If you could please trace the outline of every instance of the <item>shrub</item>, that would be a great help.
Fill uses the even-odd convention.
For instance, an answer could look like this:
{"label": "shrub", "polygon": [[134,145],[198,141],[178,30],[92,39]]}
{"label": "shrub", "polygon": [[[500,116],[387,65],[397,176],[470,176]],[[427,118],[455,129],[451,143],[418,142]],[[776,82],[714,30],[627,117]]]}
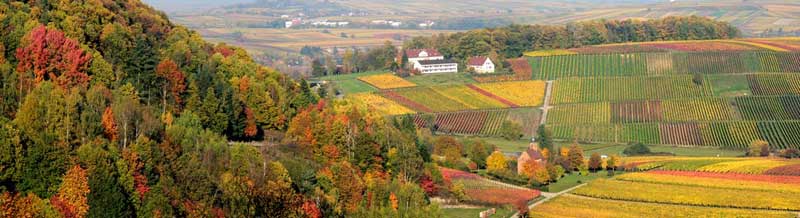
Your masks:
{"label": "shrub", "polygon": [[517,140],[523,137],[522,131],[522,127],[517,123],[509,121],[504,121],[499,131],[502,138],[509,140]]}
{"label": "shrub", "polygon": [[641,143],[630,143],[629,146],[624,149],[623,154],[630,156],[645,155],[652,154],[651,150],[645,144]]}
{"label": "shrub", "polygon": [[595,171],[600,170],[602,167],[602,160],[601,156],[597,153],[592,153],[592,155],[590,157],[588,169],[594,172]]}
{"label": "shrub", "polygon": [[762,157],[769,156],[770,151],[768,142],[767,142],[763,140],[754,140],[750,145],[748,151],[748,156],[753,156],[755,157],[760,156]]}
{"label": "shrub", "polygon": [[792,159],[790,158],[800,158],[800,150],[799,150],[795,148],[791,148],[782,150],[781,151],[779,154],[780,157]]}

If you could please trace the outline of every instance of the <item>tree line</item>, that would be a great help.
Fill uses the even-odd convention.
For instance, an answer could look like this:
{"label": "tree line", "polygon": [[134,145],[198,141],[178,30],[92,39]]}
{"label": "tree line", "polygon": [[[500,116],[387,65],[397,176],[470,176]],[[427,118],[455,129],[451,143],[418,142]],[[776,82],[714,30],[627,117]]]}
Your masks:
{"label": "tree line", "polygon": [[684,40],[719,39],[734,38],[740,36],[740,31],[729,23],[696,16],[672,16],[659,19],[645,20],[628,19],[624,20],[596,20],[571,23],[562,26],[550,25],[524,25],[514,24],[504,27],[481,29],[449,34],[441,34],[429,37],[416,37],[404,43],[404,48],[437,48],[444,56],[463,60],[472,56],[488,56],[499,59],[520,57],[526,51],[550,49],[563,49],[591,45],[614,43],[656,41]]}

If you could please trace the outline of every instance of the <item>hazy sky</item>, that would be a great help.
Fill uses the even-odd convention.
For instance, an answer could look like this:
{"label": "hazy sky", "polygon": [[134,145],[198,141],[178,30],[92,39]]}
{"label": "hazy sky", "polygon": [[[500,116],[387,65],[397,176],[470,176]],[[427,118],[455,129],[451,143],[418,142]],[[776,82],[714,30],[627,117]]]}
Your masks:
{"label": "hazy sky", "polygon": [[253,2],[255,0],[144,0],[142,1],[160,10],[168,12],[178,12],[190,10],[207,9],[225,5],[229,5],[243,3]]}

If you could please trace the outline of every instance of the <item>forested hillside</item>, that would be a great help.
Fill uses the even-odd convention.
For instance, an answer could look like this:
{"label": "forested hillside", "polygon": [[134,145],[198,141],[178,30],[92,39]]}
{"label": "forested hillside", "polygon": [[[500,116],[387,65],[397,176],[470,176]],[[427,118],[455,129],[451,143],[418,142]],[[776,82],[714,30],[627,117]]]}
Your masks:
{"label": "forested hillside", "polygon": [[[295,81],[275,71],[255,64],[244,50],[222,44],[208,44],[197,33],[171,23],[165,15],[138,1],[87,0],[83,1],[5,1],[0,4],[0,48],[4,52],[0,59],[0,174],[0,217],[321,217],[365,217],[388,216],[400,217],[437,216],[437,208],[428,206],[425,191],[435,191],[434,181],[442,182],[437,168],[432,165],[423,170],[426,147],[422,145],[411,122],[387,122],[359,106],[325,103],[325,93],[313,93],[304,81]],[[230,141],[257,141],[267,139],[264,143],[242,144]],[[424,191],[418,183],[428,184]]]}

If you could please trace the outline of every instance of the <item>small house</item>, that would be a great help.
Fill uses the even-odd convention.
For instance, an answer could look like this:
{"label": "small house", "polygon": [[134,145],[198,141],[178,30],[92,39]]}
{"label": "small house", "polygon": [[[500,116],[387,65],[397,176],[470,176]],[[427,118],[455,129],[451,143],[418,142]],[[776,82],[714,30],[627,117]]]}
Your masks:
{"label": "small house", "polygon": [[520,154],[517,160],[517,170],[518,174],[523,174],[523,166],[530,161],[534,161],[540,163],[545,163],[545,160],[539,148],[538,143],[530,143],[528,149]]}
{"label": "small house", "polygon": [[472,57],[468,59],[467,66],[468,69],[473,69],[475,72],[480,73],[494,73],[495,71],[495,66],[493,62],[492,62],[490,58],[482,56],[475,56],[477,57]]}

